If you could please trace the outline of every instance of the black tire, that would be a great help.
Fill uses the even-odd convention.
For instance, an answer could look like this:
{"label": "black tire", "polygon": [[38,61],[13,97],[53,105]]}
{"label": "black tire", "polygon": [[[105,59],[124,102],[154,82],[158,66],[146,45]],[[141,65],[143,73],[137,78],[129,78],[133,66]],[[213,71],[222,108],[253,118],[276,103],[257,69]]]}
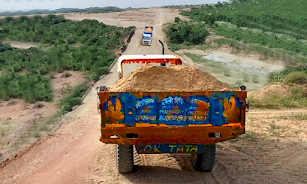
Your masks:
{"label": "black tire", "polygon": [[116,155],[117,167],[119,173],[129,173],[133,171],[134,160],[133,151],[133,145],[117,145],[116,151]]}
{"label": "black tire", "polygon": [[215,159],[216,153],[216,145],[214,144],[210,144],[212,145],[208,145],[205,150],[204,153],[192,153],[191,156],[191,161],[193,166],[196,171],[201,172],[211,172],[214,166]]}

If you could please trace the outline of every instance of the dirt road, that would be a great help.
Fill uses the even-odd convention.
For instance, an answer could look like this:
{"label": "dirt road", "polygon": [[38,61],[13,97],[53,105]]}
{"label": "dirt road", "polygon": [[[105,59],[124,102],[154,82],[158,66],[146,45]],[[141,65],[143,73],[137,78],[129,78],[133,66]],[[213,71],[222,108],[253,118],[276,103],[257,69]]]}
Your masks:
{"label": "dirt road", "polygon": [[[307,130],[306,126],[307,122],[304,118],[304,114],[307,114],[307,110],[279,111],[253,111],[248,114],[247,123],[247,134],[243,137],[229,142],[218,144],[216,164],[212,173],[199,173],[194,171],[189,161],[189,156],[165,154],[161,155],[136,155],[136,170],[133,174],[123,175],[117,174],[115,160],[115,146],[99,143],[100,133],[100,121],[96,106],[97,97],[95,87],[103,85],[112,85],[117,79],[116,66],[112,68],[110,74],[95,84],[84,100],[82,105],[62,119],[63,125],[52,136],[35,146],[24,155],[0,170],[0,183],[66,183],[157,183],[290,183],[307,183],[307,177],[305,173],[307,163]],[[86,14],[83,18],[93,18],[114,25],[124,26],[135,25],[138,29],[127,49],[126,54],[161,54],[161,47],[157,39],[163,40],[162,25],[176,15],[175,10],[161,9],[151,9],[107,14]],[[140,46],[142,27],[149,24],[154,26],[154,42],[151,47]],[[125,65],[123,74],[126,75],[138,66],[136,65]],[[82,20],[73,16],[67,18]],[[167,49],[166,54],[171,53]]]}

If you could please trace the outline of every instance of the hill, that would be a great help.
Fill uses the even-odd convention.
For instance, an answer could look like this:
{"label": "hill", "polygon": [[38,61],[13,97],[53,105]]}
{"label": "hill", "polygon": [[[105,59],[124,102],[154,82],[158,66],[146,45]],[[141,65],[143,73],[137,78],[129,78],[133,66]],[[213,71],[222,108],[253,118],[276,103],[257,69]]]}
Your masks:
{"label": "hill", "polygon": [[28,11],[22,11],[8,12],[8,11],[0,13],[0,16],[9,16],[22,15],[26,15],[43,14],[47,14],[66,13],[71,13],[75,12],[79,13],[83,12],[96,13],[100,13],[117,12],[124,11],[124,9],[121,9],[117,7],[113,7],[112,6],[108,7],[92,7],[83,9],[73,8],[62,8],[54,10],[41,9],[37,9]]}
{"label": "hill", "polygon": [[200,21],[204,21],[210,23],[217,21],[226,21],[241,27],[257,28],[266,31],[271,31],[286,34],[290,34],[296,38],[301,39],[307,39],[307,13],[306,9],[307,5],[307,1],[297,0],[288,1],[282,0],[235,0],[230,3],[218,3],[214,5],[206,5],[199,8],[195,8],[188,12],[181,13],[195,20]]}

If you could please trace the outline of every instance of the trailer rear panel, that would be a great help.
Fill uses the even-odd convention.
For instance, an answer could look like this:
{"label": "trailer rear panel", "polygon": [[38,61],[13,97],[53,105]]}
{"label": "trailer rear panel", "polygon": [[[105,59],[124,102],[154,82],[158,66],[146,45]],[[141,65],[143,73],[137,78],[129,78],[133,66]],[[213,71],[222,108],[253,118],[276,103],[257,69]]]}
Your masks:
{"label": "trailer rear panel", "polygon": [[130,92],[132,93],[99,91],[99,107],[101,115],[101,141],[106,143],[144,145],[159,144],[212,144],[233,138],[245,132],[245,107],[246,91],[214,91],[192,92]]}

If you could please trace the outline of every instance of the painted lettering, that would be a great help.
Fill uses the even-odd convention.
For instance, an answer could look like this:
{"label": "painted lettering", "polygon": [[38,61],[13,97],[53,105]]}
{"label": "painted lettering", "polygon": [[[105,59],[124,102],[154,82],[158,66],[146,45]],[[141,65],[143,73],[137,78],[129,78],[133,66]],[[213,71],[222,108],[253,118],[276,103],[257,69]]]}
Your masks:
{"label": "painted lettering", "polygon": [[176,96],[177,97],[172,98],[174,97],[169,97],[162,100],[161,102],[163,106],[169,104],[174,104],[172,103],[179,104],[184,104],[184,99],[181,98]]}
{"label": "painted lettering", "polygon": [[180,152],[178,151],[183,152],[184,150],[184,149],[182,145],[179,145],[178,149],[177,147],[177,152]]}
{"label": "painted lettering", "polygon": [[171,148],[170,152],[173,152],[173,148],[176,148],[178,146],[174,145],[170,145],[169,147]]}
{"label": "painted lettering", "polygon": [[174,115],[165,115],[167,116],[160,115],[159,117],[159,121],[178,121],[178,122],[182,121],[186,121],[187,119],[187,117],[186,116],[178,115],[180,116],[176,115],[178,116]]}
{"label": "painted lettering", "polygon": [[187,146],[187,152],[189,152],[191,145],[187,145],[186,148]]}
{"label": "painted lettering", "polygon": [[191,121],[205,121],[206,119],[206,117],[202,116],[192,116],[188,117],[188,120]]}
{"label": "painted lettering", "polygon": [[136,121],[156,121],[156,116],[152,116],[140,115],[141,116],[136,116]]}
{"label": "painted lettering", "polygon": [[143,99],[136,102],[136,108],[139,108],[141,106],[147,106],[151,104],[155,104],[155,100],[153,99]]}
{"label": "painted lettering", "polygon": [[160,110],[159,113],[162,114],[170,114],[174,115],[179,114],[184,114],[185,111],[181,110]]}
{"label": "painted lettering", "polygon": [[144,149],[145,152],[147,152],[151,151],[152,148],[151,145],[147,145]]}
{"label": "painted lettering", "polygon": [[191,152],[197,152],[198,150],[197,146],[193,146],[193,148],[191,148]]}
{"label": "painted lettering", "polygon": [[159,151],[160,145],[156,146],[158,145],[154,145],[154,152],[161,152]]}

